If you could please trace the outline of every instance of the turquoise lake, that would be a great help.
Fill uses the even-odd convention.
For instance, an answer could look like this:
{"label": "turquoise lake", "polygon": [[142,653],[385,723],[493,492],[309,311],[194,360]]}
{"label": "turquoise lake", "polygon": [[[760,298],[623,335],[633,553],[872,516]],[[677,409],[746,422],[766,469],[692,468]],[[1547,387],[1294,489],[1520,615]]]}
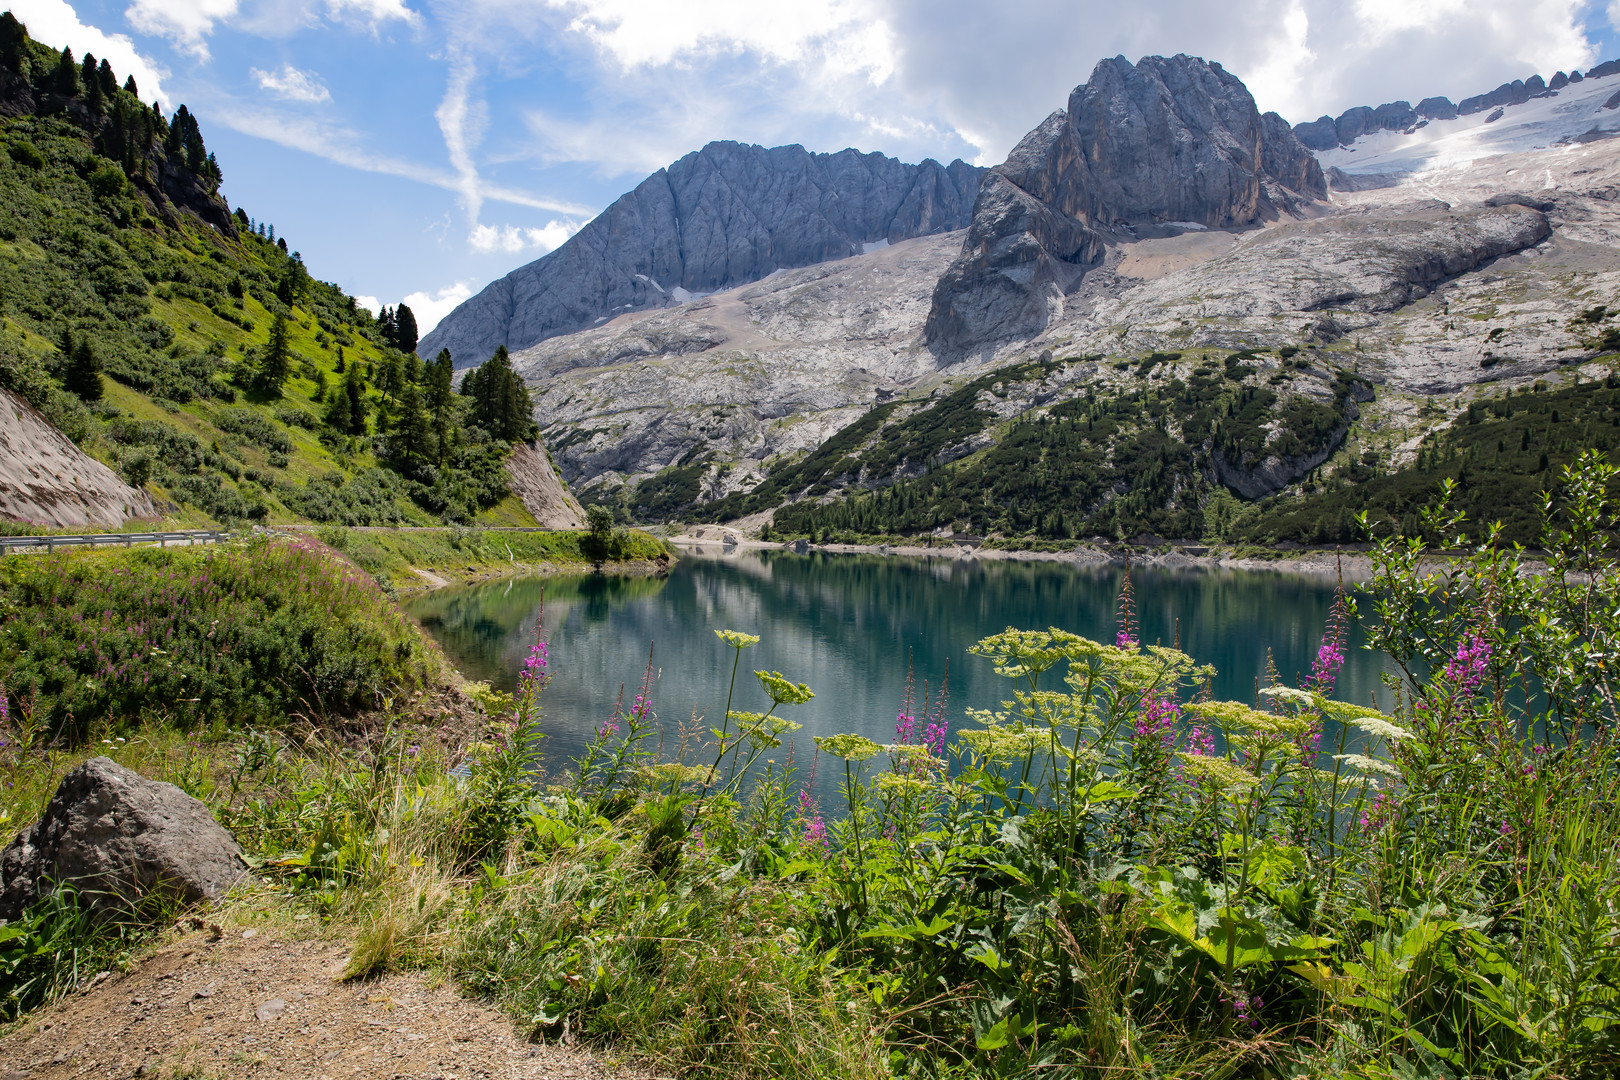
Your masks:
{"label": "turquoise lake", "polygon": [[[465,675],[508,690],[535,634],[543,597],[553,681],[543,697],[546,768],[561,769],[620,698],[633,699],[651,648],[654,670],[653,706],[667,751],[675,749],[681,727],[706,727],[723,713],[733,653],[712,632],[729,628],[761,636],[761,643],[744,652],[733,709],[763,711],[768,705],[751,670],[772,669],[815,690],[815,699],[782,714],[804,726],[796,735],[796,762],[809,763],[813,736],[855,731],[882,743],[892,741],[910,657],[918,689],[936,693],[949,666],[949,712],[953,729],[964,721],[964,707],[997,708],[1012,684],[966,650],[978,639],[1004,629],[1057,627],[1112,642],[1123,568],[1035,562],[928,559],[818,553],[754,552],[725,556],[686,552],[664,578],[622,578],[594,575],[515,579],[435,591],[406,605]],[[1334,580],[1272,572],[1137,567],[1132,570],[1143,642],[1180,645],[1199,661],[1216,665],[1215,695],[1252,702],[1269,654],[1287,684],[1308,671],[1333,601]],[[1366,635],[1355,627],[1335,696],[1367,704],[1379,689],[1384,659],[1362,648]],[[831,795],[829,776],[816,785]],[[787,745],[770,755],[782,763]]]}

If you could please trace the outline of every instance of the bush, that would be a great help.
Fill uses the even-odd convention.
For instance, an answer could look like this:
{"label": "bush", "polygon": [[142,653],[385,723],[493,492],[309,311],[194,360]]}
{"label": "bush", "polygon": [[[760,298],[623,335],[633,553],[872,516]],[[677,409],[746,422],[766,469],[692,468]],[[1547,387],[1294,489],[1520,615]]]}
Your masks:
{"label": "bush", "polygon": [[124,723],[158,713],[186,726],[205,721],[280,723],[295,712],[314,718],[349,716],[378,704],[395,687],[419,687],[436,667],[410,622],[384,598],[371,580],[312,540],[299,539],[196,549],[145,549],[127,553],[86,553],[0,561],[0,664],[12,703],[28,700],[50,730],[77,737],[99,722]]}

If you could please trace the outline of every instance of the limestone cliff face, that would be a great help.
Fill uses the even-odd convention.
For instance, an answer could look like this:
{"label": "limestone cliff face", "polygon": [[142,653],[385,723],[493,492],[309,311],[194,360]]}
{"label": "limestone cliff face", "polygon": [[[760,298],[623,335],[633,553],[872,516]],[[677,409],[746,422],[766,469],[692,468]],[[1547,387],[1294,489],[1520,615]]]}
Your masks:
{"label": "limestone cliff face", "polygon": [[613,204],[559,249],[495,282],[447,316],[418,346],[423,357],[448,347],[458,368],[482,362],[502,343],[515,352],[560,334],[585,329],[623,313],[667,306],[704,294],[760,280],[776,270],[803,267],[860,253],[874,246],[966,227],[983,170],[957,160],[947,167],[930,160],[913,166],[877,153],[812,154],[797,145],[772,148],[717,141],[657,172]]}
{"label": "limestone cliff face", "polygon": [[551,464],[544,447],[535,442],[515,445],[505,464],[509,487],[543,529],[578,529],[584,527],[583,513],[576,499],[566,490]]}
{"label": "limestone cliff face", "polygon": [[1131,236],[1137,226],[1185,225],[1218,229],[1276,217],[1278,200],[1288,205],[1327,196],[1321,168],[1280,117],[1262,117],[1243,83],[1216,64],[1180,54],[1172,58],[1146,57],[1133,66],[1121,56],[1098,64],[1089,81],[1072,92],[1066,111],[1055,112],[1029,134],[981,186],[962,255],[940,281],[926,330],[929,347],[948,357],[998,341],[1040,332],[1062,312],[1063,298],[1087,267],[1100,259],[1107,240]]}
{"label": "limestone cliff face", "polygon": [[85,454],[25,401],[0,389],[0,518],[45,526],[117,528],[130,518],[157,516],[150,498],[144,491],[126,486],[110,468]]}

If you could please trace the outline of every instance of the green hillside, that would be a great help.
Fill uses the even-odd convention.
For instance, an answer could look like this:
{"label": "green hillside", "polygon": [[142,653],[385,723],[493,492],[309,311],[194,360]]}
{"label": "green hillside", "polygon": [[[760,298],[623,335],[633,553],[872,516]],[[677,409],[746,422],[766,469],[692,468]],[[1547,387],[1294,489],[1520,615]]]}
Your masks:
{"label": "green hillside", "polygon": [[[1583,449],[1620,450],[1620,375],[1585,381],[1575,372],[1514,389],[1483,385],[1447,410],[1430,401],[1409,412],[1415,430],[1390,422],[1403,406],[1380,405],[1380,395],[1337,350],[1286,348],[1233,352],[1155,353],[1143,358],[1047,357],[1006,365],[919,402],[891,401],[876,406],[806,455],[781,460],[752,488],[706,504],[696,498],[713,463],[699,452],[618,495],[618,510],[632,519],[686,518],[727,521],[773,509],[766,537],[846,542],[968,532],[1018,546],[1065,547],[1099,536],[1109,539],[1152,537],[1260,545],[1346,543],[1364,539],[1356,516],[1365,510],[1376,525],[1420,532],[1422,512],[1448,477],[1459,486],[1452,504],[1478,523],[1502,521],[1506,539],[1529,543],[1540,533],[1541,493],[1558,489],[1562,471]],[[587,489],[581,498],[612,496]],[[1617,356],[1596,358],[1609,369]],[[1079,364],[1082,378],[1064,374]]]}
{"label": "green hillside", "polygon": [[221,198],[222,169],[183,104],[167,117],[103,61],[42,45],[8,12],[0,15],[0,383],[29,399],[80,446],[153,494],[168,520],[177,524],[316,521],[354,525],[443,523],[532,524],[532,518],[507,491],[503,463],[513,439],[530,437],[526,395],[501,356],[465,395],[453,392],[449,360],[423,362],[414,355],[416,327],[407,307],[374,317],[335,286],[313,278],[287,239]]}

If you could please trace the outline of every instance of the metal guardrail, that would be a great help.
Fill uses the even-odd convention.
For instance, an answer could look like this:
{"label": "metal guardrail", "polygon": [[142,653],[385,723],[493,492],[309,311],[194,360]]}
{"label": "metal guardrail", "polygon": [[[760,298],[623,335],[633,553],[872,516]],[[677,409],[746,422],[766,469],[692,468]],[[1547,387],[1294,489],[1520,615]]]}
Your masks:
{"label": "metal guardrail", "polygon": [[83,534],[77,535],[49,535],[0,537],[0,553],[38,549],[44,549],[48,554],[58,547],[121,545],[129,548],[137,544],[155,544],[162,547],[172,542],[185,544],[216,543],[230,539],[233,534],[222,530],[197,530],[172,532]]}

